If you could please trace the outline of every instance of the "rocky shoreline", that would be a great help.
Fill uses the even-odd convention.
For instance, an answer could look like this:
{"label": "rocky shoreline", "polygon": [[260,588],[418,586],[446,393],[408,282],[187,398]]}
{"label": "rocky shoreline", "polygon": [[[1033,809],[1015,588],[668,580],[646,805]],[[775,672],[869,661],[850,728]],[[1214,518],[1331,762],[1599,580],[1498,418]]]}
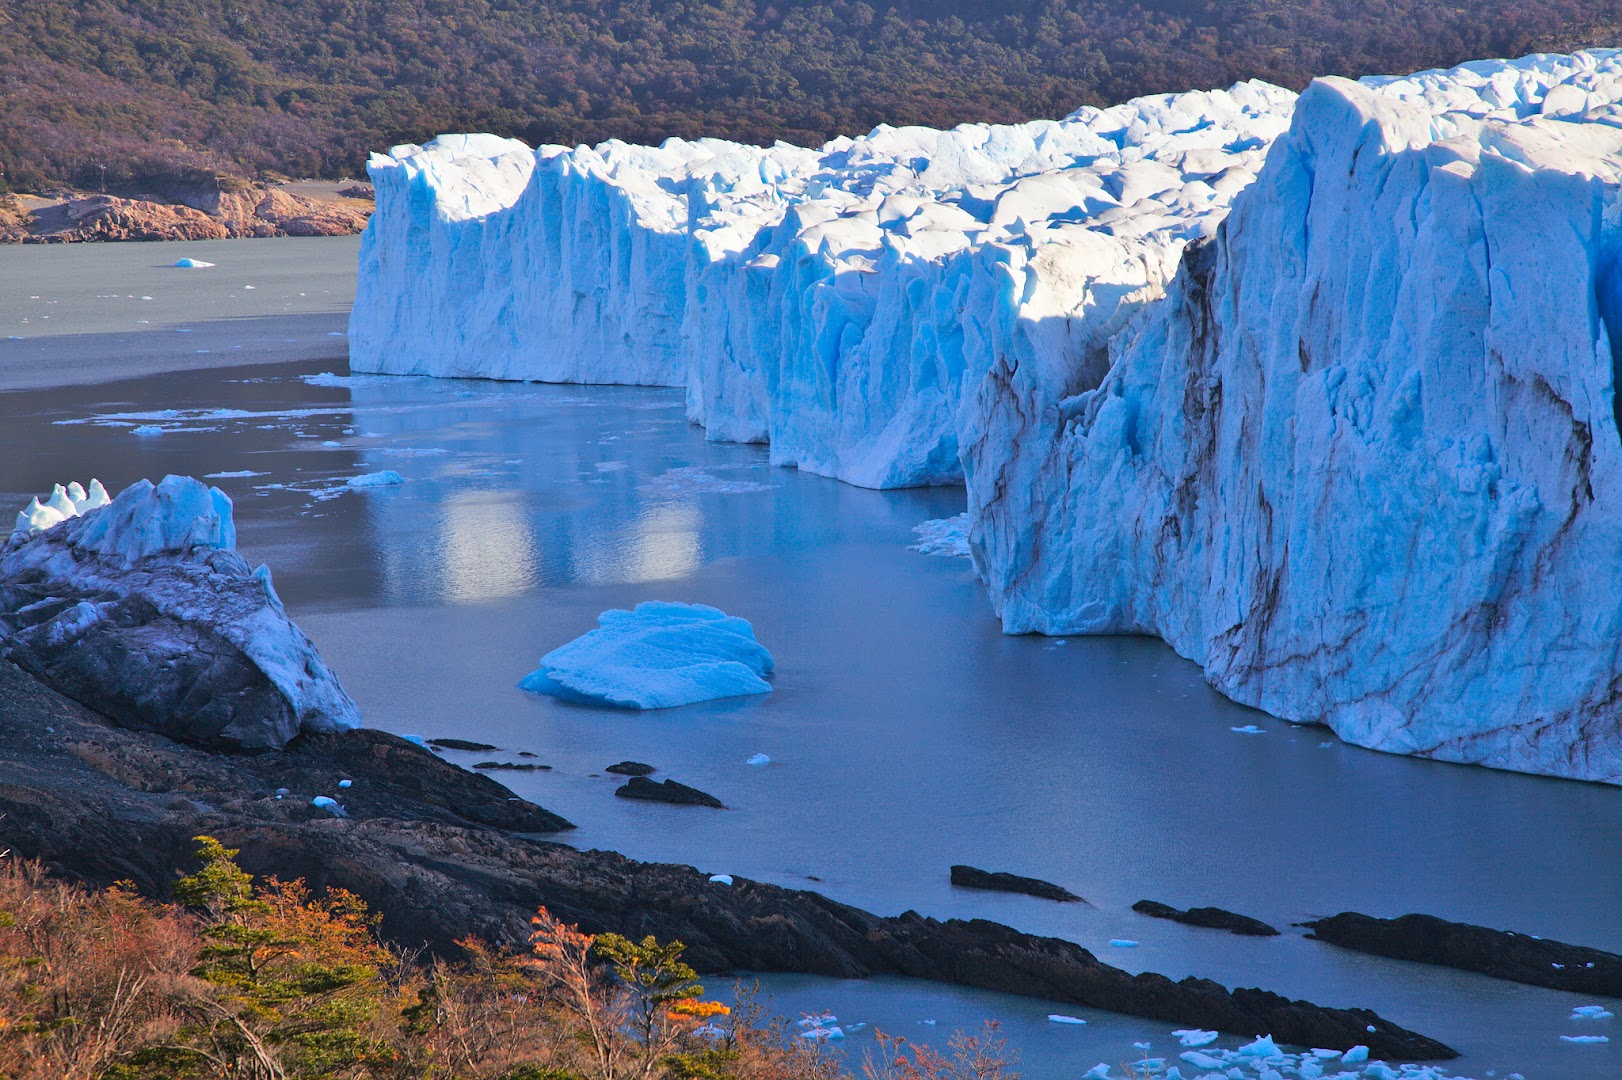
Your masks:
{"label": "rocky shoreline", "polygon": [[[61,874],[96,886],[126,880],[157,897],[191,865],[192,837],[207,833],[240,850],[250,872],[351,889],[381,913],[383,934],[400,943],[447,950],[467,934],[514,945],[526,940],[529,916],[538,904],[585,929],[684,941],[687,957],[700,971],[794,971],[842,977],[898,974],[1032,996],[1245,1035],[1270,1032],[1281,1042],[1341,1048],[1365,1044],[1375,1056],[1406,1060],[1452,1058],[1454,1050],[1361,1010],[1324,1008],[1257,990],[1228,990],[1208,980],[1127,974],[1068,941],[1032,936],[985,920],[936,921],[914,913],[882,918],[811,892],[740,879],[719,885],[693,867],[638,862],[610,852],[580,851],[542,838],[570,828],[565,819],[518,798],[490,778],[457,768],[407,740],[367,729],[302,735],[280,750],[210,750],[179,743],[159,734],[116,727],[7,662],[0,662],[0,844]],[[317,795],[333,799],[345,816],[311,804]]]}
{"label": "rocky shoreline", "polygon": [[107,241],[201,240],[269,237],[354,235],[364,229],[372,210],[371,186],[358,184],[328,192],[325,185],[310,186],[313,194],[280,186],[248,186],[238,190],[189,193],[173,199],[147,194],[118,195],[75,192],[47,198],[0,194],[0,243],[67,243]]}

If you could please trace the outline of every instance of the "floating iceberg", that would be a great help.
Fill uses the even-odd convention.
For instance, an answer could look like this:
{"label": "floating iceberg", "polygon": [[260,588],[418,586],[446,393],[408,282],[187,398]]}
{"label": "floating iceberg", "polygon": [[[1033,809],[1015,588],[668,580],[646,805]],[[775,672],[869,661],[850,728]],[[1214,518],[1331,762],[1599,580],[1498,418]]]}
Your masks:
{"label": "floating iceberg", "polygon": [[351,489],[361,489],[397,486],[403,484],[404,480],[399,473],[393,470],[382,470],[377,472],[354,476],[347,479],[346,486]]}
{"label": "floating iceberg", "polygon": [[601,614],[598,628],[542,656],[539,668],[519,682],[520,688],[580,703],[642,709],[666,708],[726,697],[769,693],[772,687],[762,677],[773,672],[773,656],[757,642],[750,622],[704,605],[653,601],[639,604],[631,611],[616,609]]}
{"label": "floating iceberg", "polygon": [[660,147],[540,148],[488,136],[448,136],[372,159],[379,206],[364,239],[350,341],[356,371],[684,386],[688,413],[716,439],[770,442],[772,460],[871,487],[965,482],[968,548],[1008,632],[1157,634],[1232,698],[1293,721],[1324,723],[1356,745],[1534,772],[1622,783],[1622,718],[1610,702],[1622,675],[1622,605],[1603,598],[1622,569],[1622,452],[1612,340],[1622,323],[1622,55],[1605,49],[1365,80],[1319,79],[1302,96],[1254,81],[1222,91],[1162,95],[1025,125],[879,129],[813,150],[672,139]]}
{"label": "floating iceberg", "polygon": [[175,268],[188,269],[198,269],[215,267],[215,263],[202,260],[190,257],[183,257],[172,264]]}
{"label": "floating iceberg", "polygon": [[968,538],[970,522],[967,512],[948,518],[927,520],[914,527],[913,532],[919,538],[917,543],[910,545],[911,549],[929,555],[967,558],[971,555]]}

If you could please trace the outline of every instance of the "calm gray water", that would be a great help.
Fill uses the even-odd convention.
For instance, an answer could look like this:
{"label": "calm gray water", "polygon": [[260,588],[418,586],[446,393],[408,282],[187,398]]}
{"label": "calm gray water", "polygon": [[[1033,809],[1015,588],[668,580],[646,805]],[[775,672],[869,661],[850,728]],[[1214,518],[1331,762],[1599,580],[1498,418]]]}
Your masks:
{"label": "calm gray water", "polygon": [[[1224,906],[1279,925],[1349,909],[1384,915],[1418,911],[1622,951],[1622,790],[1379,755],[1236,706],[1207,689],[1197,669],[1150,639],[1004,637],[966,561],[909,552],[914,524],[961,510],[961,490],[873,492],[766,465],[764,449],[706,443],[671,390],[516,385],[373,377],[306,380],[323,366],[306,364],[160,375],[90,387],[0,394],[0,506],[20,505],[55,482],[98,476],[111,488],[169,472],[246,474],[215,479],[236,501],[241,549],[272,567],[279,592],[374,725],[400,733],[465,737],[539,754],[553,772],[506,778],[513,789],[578,823],[568,842],[820,891],[878,912],[985,917],[1078,941],[1119,966],[1258,986],[1328,1004],[1364,1006],[1461,1049],[1460,1073],[1519,1070],[1532,1079],[1622,1076],[1622,1027],[1566,1020],[1581,998],[1339,951],[1301,938],[1248,939],[1151,920],[1128,910],[1136,899]],[[705,602],[750,619],[779,662],[772,695],[649,713],[586,709],[515,689],[541,654],[592,627],[599,612],[653,598]],[[780,1011],[823,1011],[925,1040],[998,1018],[1035,1078],[1073,1076],[1097,1063],[1135,1060],[1138,1040],[1176,1057],[1169,1025],[914,982],[768,978]],[[618,801],[602,766],[631,757],[722,798],[727,812]],[[955,861],[1044,877],[1084,895],[1092,907],[951,889],[946,868]],[[344,491],[344,478],[387,468],[405,477],[399,488]],[[1611,1045],[1567,1045],[1559,1035],[1608,1032]],[[1086,1028],[1046,1024],[1051,1010],[1087,1017]],[[858,1056],[871,1026],[846,1042]]]}

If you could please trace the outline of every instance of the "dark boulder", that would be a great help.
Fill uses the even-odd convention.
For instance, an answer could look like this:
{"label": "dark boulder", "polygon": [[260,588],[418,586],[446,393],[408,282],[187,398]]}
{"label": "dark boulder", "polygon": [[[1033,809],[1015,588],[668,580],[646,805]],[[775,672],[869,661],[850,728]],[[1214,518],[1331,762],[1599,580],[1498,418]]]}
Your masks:
{"label": "dark boulder", "polygon": [[623,761],[604,768],[606,773],[635,777],[648,776],[657,770],[653,766],[638,762],[630,761]]}
{"label": "dark boulder", "polygon": [[1300,924],[1313,930],[1309,937],[1360,952],[1474,972],[1505,980],[1587,995],[1622,998],[1622,956],[1596,949],[1417,914],[1387,920],[1347,911],[1336,916]]}
{"label": "dark boulder", "polygon": [[487,761],[474,764],[473,768],[477,770],[510,771],[550,771],[552,767],[548,765],[529,763],[518,763],[491,761]]}
{"label": "dark boulder", "polygon": [[1262,921],[1214,907],[1200,907],[1182,910],[1151,900],[1141,900],[1133,905],[1133,910],[1149,916],[1198,927],[1226,930],[1234,934],[1245,936],[1279,936],[1279,930]]}
{"label": "dark boulder", "polygon": [[718,808],[726,808],[720,800],[698,789],[670,780],[658,783],[641,776],[634,776],[626,784],[615,791],[617,797],[629,799],[661,802],[680,805],[697,805]]}
{"label": "dark boulder", "polygon": [[1038,879],[1001,872],[990,872],[965,865],[953,865],[950,869],[950,879],[953,886],[992,891],[1017,893],[1060,902],[1085,902],[1083,898],[1060,886]]}

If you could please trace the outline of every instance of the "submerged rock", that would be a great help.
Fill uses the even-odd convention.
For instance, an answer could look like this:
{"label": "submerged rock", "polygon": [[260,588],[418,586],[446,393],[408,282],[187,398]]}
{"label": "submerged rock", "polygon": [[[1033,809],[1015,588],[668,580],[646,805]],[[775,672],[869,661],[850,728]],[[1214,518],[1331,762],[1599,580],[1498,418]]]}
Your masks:
{"label": "submerged rock", "polygon": [[472,767],[477,770],[494,771],[550,771],[552,766],[533,763],[516,763],[492,761],[478,762]]}
{"label": "submerged rock", "polygon": [[726,808],[720,800],[700,790],[668,779],[660,783],[649,780],[642,776],[633,776],[627,783],[614,792],[617,797],[629,799],[663,802],[680,805],[698,805],[716,808]]}
{"label": "submerged rock", "polygon": [[638,762],[630,761],[623,761],[604,768],[606,773],[636,777],[649,775],[656,771],[653,766]]}
{"label": "submerged rock", "polygon": [[0,653],[57,690],[119,724],[201,744],[247,748],[281,747],[298,734],[359,727],[358,711],[307,637],[288,619],[265,566],[251,570],[236,552],[231,500],[222,492],[188,477],[168,476],[158,486],[141,480],[101,507],[88,497],[71,517],[45,507],[57,520],[30,515],[37,522],[14,532],[0,551]]}
{"label": "submerged rock", "polygon": [[990,872],[962,864],[950,867],[950,879],[952,885],[965,888],[1016,893],[1062,902],[1085,902],[1083,898],[1060,886],[1038,879],[1001,872]]}
{"label": "submerged rock", "polygon": [[1200,907],[1180,910],[1165,904],[1150,900],[1141,900],[1133,905],[1133,910],[1146,915],[1198,927],[1226,930],[1237,935],[1248,936],[1280,936],[1277,929],[1262,921],[1214,907]]}
{"label": "submerged rock", "polygon": [[1347,911],[1333,917],[1300,924],[1313,930],[1309,937],[1365,953],[1470,971],[1514,982],[1589,995],[1622,998],[1622,956],[1592,948],[1445,920],[1425,914],[1410,914],[1394,919],[1383,919]]}
{"label": "submerged rock", "polygon": [[430,738],[426,741],[433,747],[459,751],[482,752],[497,750],[496,746],[480,742],[451,738]]}

